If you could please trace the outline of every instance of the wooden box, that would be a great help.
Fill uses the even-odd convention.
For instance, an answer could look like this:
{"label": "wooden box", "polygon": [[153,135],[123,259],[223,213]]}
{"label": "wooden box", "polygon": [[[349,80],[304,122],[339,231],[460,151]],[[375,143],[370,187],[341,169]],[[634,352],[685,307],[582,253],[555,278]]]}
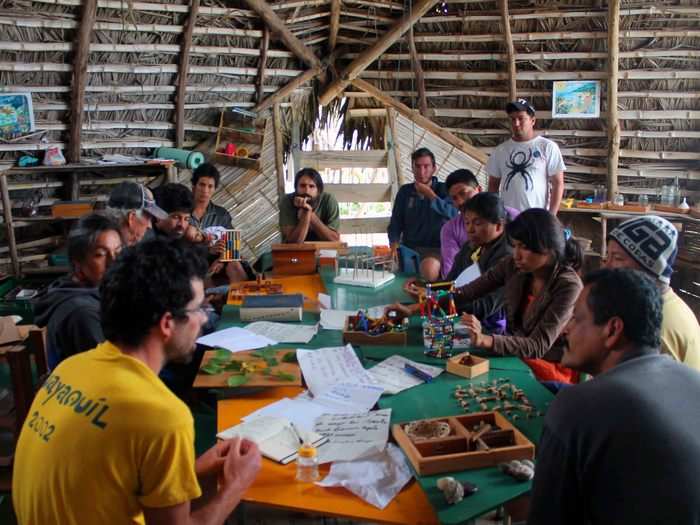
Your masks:
{"label": "wooden box", "polygon": [[275,275],[306,275],[316,273],[316,260],[317,250],[315,246],[302,244],[276,244],[272,245],[273,271]]}
{"label": "wooden box", "polygon": [[[424,421],[444,421],[450,425],[450,434],[446,437],[413,441],[404,430],[406,423],[392,425],[392,434],[419,475],[431,475],[494,466],[500,463],[518,459],[534,459],[535,446],[504,417],[499,412],[481,412],[461,416],[433,418]],[[477,445],[471,438],[475,436],[474,427],[482,422],[492,425],[491,431],[481,435],[480,439],[490,448],[486,450],[477,450]]]}
{"label": "wooden box", "polygon": [[87,201],[66,201],[62,202],[58,202],[52,205],[51,209],[53,217],[70,218],[78,218],[83,216],[92,212],[94,208],[94,203]]}
{"label": "wooden box", "polygon": [[348,326],[355,321],[358,316],[349,316],[346,320],[342,336],[343,344],[351,343],[358,345],[406,345],[407,341],[407,331],[400,331],[384,333],[375,335],[371,335],[362,331],[351,331]]}
{"label": "wooden box", "polygon": [[[468,351],[454,356],[448,359],[446,367],[447,372],[470,379],[488,372],[489,370],[489,359],[478,357],[470,354]],[[471,364],[460,364],[460,361],[467,356],[471,362]]]}

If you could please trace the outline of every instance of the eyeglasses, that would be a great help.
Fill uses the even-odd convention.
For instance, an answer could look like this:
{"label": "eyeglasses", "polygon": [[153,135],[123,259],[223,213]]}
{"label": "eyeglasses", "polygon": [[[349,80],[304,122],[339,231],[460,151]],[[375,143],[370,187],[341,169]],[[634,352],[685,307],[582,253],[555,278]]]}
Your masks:
{"label": "eyeglasses", "polygon": [[210,313],[214,312],[214,308],[210,305],[201,305],[198,307],[187,309],[183,309],[177,310],[172,312],[172,316],[180,318],[185,318],[192,314],[196,314],[198,313],[208,317]]}

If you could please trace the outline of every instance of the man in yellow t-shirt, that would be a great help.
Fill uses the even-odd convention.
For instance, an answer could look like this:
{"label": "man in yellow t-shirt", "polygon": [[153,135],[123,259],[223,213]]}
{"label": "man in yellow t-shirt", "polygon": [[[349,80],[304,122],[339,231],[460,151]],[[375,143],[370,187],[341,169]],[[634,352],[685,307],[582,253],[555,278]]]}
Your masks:
{"label": "man in yellow t-shirt", "polygon": [[[22,429],[16,452],[12,496],[19,524],[73,524],[104,523],[117,524],[150,523],[223,523],[254,479],[260,466],[260,454],[255,443],[238,439],[221,442],[195,461],[193,419],[188,407],[169,391],[157,376],[166,361],[185,361],[190,358],[202,325],[207,319],[202,308],[204,297],[202,281],[207,269],[206,262],[182,242],[157,239],[139,244],[122,253],[105,276],[101,289],[102,324],[107,341],[94,349],[62,361],[39,390]],[[205,496],[193,511],[189,503],[202,495],[202,487],[215,487],[218,479],[219,491]]]}
{"label": "man in yellow t-shirt", "polygon": [[661,330],[661,352],[669,355],[674,359],[700,371],[700,326],[696,317],[690,308],[670,287],[670,278],[677,251],[678,232],[670,222],[659,216],[647,215],[625,221],[611,231],[607,243],[607,258],[604,266],[611,268],[629,268],[644,271],[656,279],[657,285],[662,293],[663,305],[663,316]]}

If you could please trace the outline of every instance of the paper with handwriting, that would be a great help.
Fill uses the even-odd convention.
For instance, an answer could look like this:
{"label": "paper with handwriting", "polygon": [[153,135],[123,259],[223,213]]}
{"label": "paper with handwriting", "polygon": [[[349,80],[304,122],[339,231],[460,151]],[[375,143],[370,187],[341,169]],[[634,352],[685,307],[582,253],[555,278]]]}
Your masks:
{"label": "paper with handwriting", "polygon": [[376,385],[383,387],[386,394],[396,394],[409,388],[423,384],[424,381],[406,372],[405,367],[407,363],[435,378],[443,372],[442,368],[415,362],[399,355],[393,355],[369,369],[369,373]]}
{"label": "paper with handwriting", "polygon": [[339,383],[349,383],[372,384],[373,382],[369,375],[362,365],[350,344],[340,347],[329,347],[312,350],[297,349],[297,359],[309,390],[314,396]]}
{"label": "paper with handwriting", "polygon": [[326,463],[336,461],[350,461],[370,455],[384,450],[388,437],[391,414],[391,409],[384,409],[361,414],[325,414],[317,417],[313,431],[326,437],[330,440],[319,452],[319,463]]}

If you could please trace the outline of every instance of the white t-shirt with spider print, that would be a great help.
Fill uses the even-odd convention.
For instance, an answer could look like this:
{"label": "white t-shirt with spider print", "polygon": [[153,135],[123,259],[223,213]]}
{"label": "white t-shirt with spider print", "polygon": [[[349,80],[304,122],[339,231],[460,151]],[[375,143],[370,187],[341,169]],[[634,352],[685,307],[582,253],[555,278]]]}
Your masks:
{"label": "white t-shirt with spider print", "polygon": [[544,137],[538,136],[529,141],[523,142],[515,142],[512,138],[497,147],[490,156],[485,169],[489,175],[500,179],[499,191],[505,205],[521,211],[531,208],[549,208],[550,178],[566,170],[558,144]]}

